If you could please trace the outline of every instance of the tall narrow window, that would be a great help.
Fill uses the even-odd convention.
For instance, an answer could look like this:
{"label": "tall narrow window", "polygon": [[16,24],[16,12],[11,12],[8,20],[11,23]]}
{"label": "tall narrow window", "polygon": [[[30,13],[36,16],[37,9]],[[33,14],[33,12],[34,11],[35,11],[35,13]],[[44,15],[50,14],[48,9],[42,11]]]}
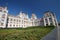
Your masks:
{"label": "tall narrow window", "polygon": [[6,13],[6,11],[3,12]]}
{"label": "tall narrow window", "polygon": [[1,13],[3,11],[1,10],[0,10]]}
{"label": "tall narrow window", "polygon": [[4,15],[3,13],[2,18],[5,18],[5,14]]}
{"label": "tall narrow window", "polygon": [[52,22],[52,18],[49,18],[49,21]]}
{"label": "tall narrow window", "polygon": [[3,23],[1,23],[1,26],[3,26]]}
{"label": "tall narrow window", "polygon": [[12,22],[12,19],[11,20]]}
{"label": "tall narrow window", "polygon": [[14,20],[15,22],[15,19]]}
{"label": "tall narrow window", "polygon": [[12,26],[11,23],[10,26]]}

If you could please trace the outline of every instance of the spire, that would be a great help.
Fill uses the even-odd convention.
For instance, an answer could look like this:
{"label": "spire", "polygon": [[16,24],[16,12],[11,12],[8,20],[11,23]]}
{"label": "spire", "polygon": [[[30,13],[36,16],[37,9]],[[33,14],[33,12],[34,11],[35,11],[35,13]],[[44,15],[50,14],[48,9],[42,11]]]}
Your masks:
{"label": "spire", "polygon": [[36,19],[37,19],[36,15],[33,13],[31,17],[31,18]]}

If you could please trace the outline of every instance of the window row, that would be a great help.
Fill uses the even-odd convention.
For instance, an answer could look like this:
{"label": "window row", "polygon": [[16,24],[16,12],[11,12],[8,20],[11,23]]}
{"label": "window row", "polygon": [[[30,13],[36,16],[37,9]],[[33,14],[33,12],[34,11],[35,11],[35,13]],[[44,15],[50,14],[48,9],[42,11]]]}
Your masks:
{"label": "window row", "polygon": [[21,27],[26,26],[28,25],[14,25],[11,24],[7,26],[14,27],[20,27],[23,26]]}
{"label": "window row", "polygon": [[7,25],[13,27],[11,26],[16,27],[21,26],[19,25],[14,25],[10,24],[11,25]]}
{"label": "window row", "polygon": [[8,20],[13,21],[21,22],[21,20],[12,19],[8,19]]}
{"label": "window row", "polygon": [[0,10],[0,12],[2,12],[6,13],[6,11]]}

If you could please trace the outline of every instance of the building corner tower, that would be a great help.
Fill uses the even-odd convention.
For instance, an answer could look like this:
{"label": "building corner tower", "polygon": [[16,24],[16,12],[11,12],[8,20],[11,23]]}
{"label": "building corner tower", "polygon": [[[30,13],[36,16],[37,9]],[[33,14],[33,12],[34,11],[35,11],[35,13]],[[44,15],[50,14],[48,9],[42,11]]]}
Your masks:
{"label": "building corner tower", "polygon": [[0,7],[0,28],[6,28],[7,22],[7,14],[8,12],[7,7]]}
{"label": "building corner tower", "polygon": [[58,24],[55,13],[54,13],[50,11],[46,11],[43,17],[44,19],[43,18],[44,22],[44,25],[47,26],[51,25],[58,26]]}

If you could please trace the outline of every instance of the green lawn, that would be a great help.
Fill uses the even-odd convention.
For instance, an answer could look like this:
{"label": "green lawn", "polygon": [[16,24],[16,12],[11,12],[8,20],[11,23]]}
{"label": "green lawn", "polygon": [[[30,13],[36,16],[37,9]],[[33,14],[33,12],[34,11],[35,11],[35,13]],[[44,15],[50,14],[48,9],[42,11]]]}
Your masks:
{"label": "green lawn", "polygon": [[54,27],[30,27],[32,28],[27,28],[23,29],[25,28],[21,29],[23,28],[13,29],[0,29],[0,40],[39,40],[52,30]]}

